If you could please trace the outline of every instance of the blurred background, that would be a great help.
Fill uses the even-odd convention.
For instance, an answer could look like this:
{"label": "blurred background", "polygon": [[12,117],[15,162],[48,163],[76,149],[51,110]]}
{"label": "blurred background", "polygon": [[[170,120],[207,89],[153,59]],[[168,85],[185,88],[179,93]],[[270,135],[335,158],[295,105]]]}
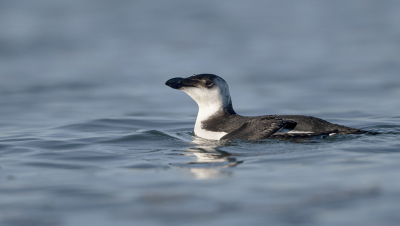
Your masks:
{"label": "blurred background", "polygon": [[[301,225],[399,225],[400,184],[399,180],[400,52],[400,0],[303,0],[192,1],[98,0],[0,0],[0,225],[133,225],[200,225]],[[195,138],[192,133],[197,111],[196,103],[183,93],[163,85],[172,77],[185,77],[200,73],[214,73],[225,79],[229,84],[235,111],[242,115],[296,114],[317,116],[332,122],[383,133],[377,136],[367,135],[338,136],[302,143],[279,141],[214,143]]]}
{"label": "blurred background", "polygon": [[348,1],[309,0],[305,1],[211,1],[207,0],[192,2],[173,0],[167,2],[90,0],[86,1],[63,0],[55,1],[48,0],[26,1],[1,0],[0,5],[0,107],[1,123],[5,126],[20,123],[24,126],[47,125],[85,119],[126,115],[197,115],[196,104],[188,97],[163,85],[166,80],[173,77],[185,77],[200,73],[214,73],[224,78],[230,86],[234,106],[240,114],[315,114],[319,115],[358,112],[353,116],[399,114],[400,80],[400,2],[395,0],[379,1],[352,0]]}

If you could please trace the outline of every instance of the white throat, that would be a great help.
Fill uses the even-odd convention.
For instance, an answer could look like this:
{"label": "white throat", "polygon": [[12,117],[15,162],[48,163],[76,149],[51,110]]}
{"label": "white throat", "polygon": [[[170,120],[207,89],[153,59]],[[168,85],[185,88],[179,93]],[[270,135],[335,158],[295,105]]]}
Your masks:
{"label": "white throat", "polygon": [[220,106],[212,105],[213,106],[201,107],[199,105],[199,109],[194,129],[194,133],[198,136],[206,139],[217,140],[218,140],[228,133],[225,132],[218,132],[208,131],[204,129],[203,130],[203,126],[202,122],[206,120],[210,117],[215,114],[222,109]]}
{"label": "white throat", "polygon": [[191,98],[195,100],[198,105],[199,109],[194,130],[195,134],[200,137],[213,140],[218,140],[222,137],[228,133],[224,132],[216,132],[208,131],[202,128],[202,122],[208,119],[213,115],[220,111],[221,111],[231,103],[231,98],[229,92],[229,88],[225,82],[219,82],[217,85],[209,89],[200,87],[186,87],[182,90],[188,94]]}

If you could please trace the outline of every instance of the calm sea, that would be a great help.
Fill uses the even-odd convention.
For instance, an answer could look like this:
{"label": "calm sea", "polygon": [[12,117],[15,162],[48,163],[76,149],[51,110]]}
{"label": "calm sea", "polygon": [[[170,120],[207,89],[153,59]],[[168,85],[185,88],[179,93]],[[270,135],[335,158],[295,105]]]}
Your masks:
{"label": "calm sea", "polygon": [[[334,1],[324,0],[294,1],[262,0],[238,1],[182,1],[40,0],[1,0],[0,5],[0,224],[5,226],[154,225],[319,225],[329,226],[344,225],[400,225],[400,1]],[[207,141],[194,136],[193,129],[198,107],[185,93],[164,86],[165,81],[173,77],[186,77],[199,73],[214,73],[224,78],[229,84],[235,110],[241,115],[292,114],[312,115],[336,123],[381,133],[377,135],[342,135],[299,142],[268,140],[256,142],[244,141]]]}

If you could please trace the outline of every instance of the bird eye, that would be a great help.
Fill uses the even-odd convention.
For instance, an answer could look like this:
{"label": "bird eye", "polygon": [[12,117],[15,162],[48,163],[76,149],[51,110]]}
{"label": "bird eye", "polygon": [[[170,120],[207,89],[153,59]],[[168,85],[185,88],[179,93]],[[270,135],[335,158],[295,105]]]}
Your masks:
{"label": "bird eye", "polygon": [[206,81],[205,85],[208,87],[211,87],[213,84],[213,82],[211,81]]}

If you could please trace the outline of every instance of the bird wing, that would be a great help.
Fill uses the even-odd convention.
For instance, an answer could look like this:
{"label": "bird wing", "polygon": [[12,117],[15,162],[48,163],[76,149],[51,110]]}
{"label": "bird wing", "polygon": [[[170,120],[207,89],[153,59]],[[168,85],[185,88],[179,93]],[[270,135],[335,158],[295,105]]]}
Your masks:
{"label": "bird wing", "polygon": [[246,122],[237,129],[227,134],[221,138],[221,140],[228,139],[240,139],[257,140],[266,139],[270,137],[270,136],[286,126],[290,127],[294,127],[297,123],[294,121],[283,120],[279,118],[263,117],[259,118],[256,118]]}

